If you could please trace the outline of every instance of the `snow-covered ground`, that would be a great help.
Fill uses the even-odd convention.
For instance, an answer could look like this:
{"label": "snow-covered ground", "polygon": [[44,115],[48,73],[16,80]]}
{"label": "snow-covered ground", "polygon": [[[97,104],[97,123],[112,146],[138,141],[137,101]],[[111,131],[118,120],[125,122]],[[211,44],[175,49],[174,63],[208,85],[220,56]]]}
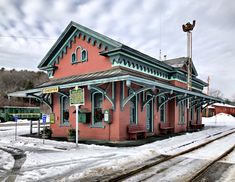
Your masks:
{"label": "snow-covered ground", "polygon": [[235,117],[234,117],[231,115],[229,115],[224,113],[220,113],[216,115],[211,117],[205,118],[207,117],[203,118],[202,122],[206,125],[209,126],[235,126]]}
{"label": "snow-covered ground", "polygon": [[[176,153],[208,140],[208,137],[235,127],[235,118],[225,114],[220,114],[215,117],[209,118],[203,118],[203,122],[207,127],[201,131],[178,136],[137,147],[122,148],[91,145],[80,144],[77,149],[74,143],[62,142],[46,140],[44,145],[41,139],[30,138],[18,136],[16,142],[14,135],[14,127],[4,126],[0,125],[0,148],[14,147],[25,151],[26,155],[26,159],[20,171],[20,175],[17,176],[16,181],[30,181],[41,180],[56,181],[60,180],[65,181],[74,180],[85,177],[99,174],[101,175],[110,172],[124,170],[131,167],[140,165],[147,160],[162,154],[169,155]],[[0,172],[5,169],[9,170],[13,167],[14,159],[10,154],[0,150]],[[29,133],[29,126],[18,126],[18,134],[20,135]],[[227,162],[235,163],[234,155],[227,158]]]}

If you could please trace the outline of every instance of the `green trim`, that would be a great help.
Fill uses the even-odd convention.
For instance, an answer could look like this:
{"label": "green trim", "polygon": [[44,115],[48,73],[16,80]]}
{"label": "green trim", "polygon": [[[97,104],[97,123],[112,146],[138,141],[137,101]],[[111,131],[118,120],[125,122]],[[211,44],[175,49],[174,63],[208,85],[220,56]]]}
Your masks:
{"label": "green trim", "polygon": [[114,101],[116,93],[114,92],[116,92],[115,89],[115,82],[113,82],[111,83],[112,89],[112,100]]}
{"label": "green trim", "polygon": [[122,55],[128,57],[132,59],[134,59],[138,61],[148,65],[162,70],[163,71],[169,72],[167,71],[170,71],[164,68],[160,67],[158,67],[160,66],[149,62],[143,61],[144,60],[130,55],[126,53],[119,51],[112,53],[109,55],[107,55],[111,57],[112,56],[116,56],[117,54]]}
{"label": "green trim", "polygon": [[[166,103],[164,103],[160,108],[160,122],[165,123],[166,121]],[[160,103],[165,101],[162,101],[163,97],[162,96],[158,98]],[[162,111],[163,113],[163,121],[162,118]]]}
{"label": "green trim", "polygon": [[[148,109],[150,109],[151,113],[151,131],[149,132],[153,132],[154,128],[154,102],[153,104],[154,100],[150,100],[150,104],[149,101],[146,106],[146,125],[147,126],[148,119]],[[147,97],[149,95],[151,97],[153,96],[150,94],[147,94]],[[146,127],[146,129],[148,128]]]}
{"label": "green trim", "polygon": [[[54,59],[58,59],[58,61],[61,57],[61,52],[62,54],[63,56],[63,52],[62,51],[65,49],[63,48],[68,49],[66,48],[71,46],[71,40],[75,35],[76,37],[77,30],[73,32],[66,41],[57,52],[49,62],[47,65],[52,65],[50,64],[56,60]],[[39,67],[40,69],[43,67]]]}
{"label": "green trim", "polygon": [[178,113],[179,117],[178,120],[178,124],[182,125],[185,124],[185,102],[181,102],[180,104],[179,102],[178,109],[179,115]]}
{"label": "green trim", "polygon": [[96,124],[89,125],[89,128],[105,128],[104,124],[103,126],[101,121],[100,123],[96,123]]}
{"label": "green trim", "polygon": [[[87,38],[88,39],[83,41],[87,41],[90,37],[91,41],[93,39],[97,39],[96,42],[99,42],[98,46],[102,41],[105,44],[109,44],[107,45],[109,46],[105,45],[105,47],[116,47],[123,45],[122,44],[101,34],[83,26],[72,21],[71,21],[60,36],[55,43],[51,48],[46,55],[42,60],[38,66],[39,69],[46,66],[42,66],[45,64],[47,65],[51,64],[54,60],[58,55],[59,53],[61,57],[61,50],[66,53],[66,51],[64,48],[66,44],[66,47],[71,47],[71,41],[74,42],[74,36],[79,36],[79,34],[83,34],[82,36],[86,36]],[[52,59],[48,60],[51,54],[53,54],[58,47],[59,46],[60,46],[59,51],[56,52]],[[66,37],[71,31],[73,32],[67,39]],[[60,45],[62,41],[64,41],[66,42],[61,45],[63,46]]]}
{"label": "green trim", "polygon": [[191,107],[190,110],[191,108],[190,119],[192,123],[194,121],[194,117],[195,107]]}
{"label": "green trim", "polygon": [[122,81],[122,100],[124,100],[125,96],[125,81]]}
{"label": "green trim", "polygon": [[59,127],[71,127],[71,126],[70,122],[66,122],[65,123],[61,123],[60,122]]}
{"label": "green trim", "polygon": [[[94,101],[95,103],[94,95],[97,94],[101,94],[102,95],[102,99],[103,98],[103,94],[97,91],[91,93],[92,95],[92,101],[91,99],[92,103],[92,111],[91,109],[92,113],[91,111],[92,115],[92,124],[89,126],[92,128],[103,128],[102,121],[100,122],[95,122],[94,119]],[[103,104],[103,100],[102,101],[102,106]]]}
{"label": "green trim", "polygon": [[93,37],[106,43],[110,45],[115,47],[119,46],[123,45],[122,44],[108,37],[97,32],[90,29],[79,24],[75,22],[71,21],[72,26],[74,26],[80,31],[90,36],[91,37]]}
{"label": "green trim", "polygon": [[[172,75],[169,79],[168,77],[170,76],[158,76],[160,75],[156,73],[154,74],[155,73],[150,73],[150,71],[148,72],[146,68],[146,71],[141,71],[139,66],[139,68],[134,67],[136,68],[133,68],[129,66],[123,62],[119,62],[119,63],[115,61],[112,65],[112,67],[119,66],[126,67],[126,68],[134,70],[148,75],[154,76],[154,77],[162,79],[168,81],[177,81],[182,83],[187,84],[187,81],[184,81],[177,78],[173,78],[173,77]],[[202,91],[203,89],[204,88],[193,87],[195,86],[191,87],[196,90]],[[194,83],[197,81],[193,80],[193,85],[197,84],[201,84],[197,82],[198,83]]]}
{"label": "green trim", "polygon": [[136,96],[135,100],[136,98],[136,124],[138,124],[139,123],[138,118],[138,96],[140,95],[136,94],[135,98]]}

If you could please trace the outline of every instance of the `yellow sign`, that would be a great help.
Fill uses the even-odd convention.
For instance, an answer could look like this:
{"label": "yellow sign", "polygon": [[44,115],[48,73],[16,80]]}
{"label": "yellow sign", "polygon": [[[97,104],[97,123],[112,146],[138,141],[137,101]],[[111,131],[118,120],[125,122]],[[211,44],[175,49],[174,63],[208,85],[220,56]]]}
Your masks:
{"label": "yellow sign", "polygon": [[55,122],[55,113],[50,113],[50,124],[54,124]]}
{"label": "yellow sign", "polygon": [[70,90],[70,105],[84,105],[85,100],[84,99],[84,89],[80,88],[76,89],[78,90],[74,89],[76,90]]}
{"label": "yellow sign", "polygon": [[43,94],[52,93],[58,92],[59,90],[59,88],[57,87],[51,87],[49,88],[43,88],[42,90]]}

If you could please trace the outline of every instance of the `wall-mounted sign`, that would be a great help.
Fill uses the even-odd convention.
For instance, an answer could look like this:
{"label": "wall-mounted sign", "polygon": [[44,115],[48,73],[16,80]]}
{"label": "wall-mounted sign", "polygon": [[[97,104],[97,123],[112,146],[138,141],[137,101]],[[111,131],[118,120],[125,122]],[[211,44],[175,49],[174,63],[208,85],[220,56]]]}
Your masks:
{"label": "wall-mounted sign", "polygon": [[70,105],[83,105],[85,104],[84,93],[84,89],[82,88],[78,88],[76,89],[70,90]]}
{"label": "wall-mounted sign", "polygon": [[55,113],[50,113],[50,124],[54,124],[55,122]]}
{"label": "wall-mounted sign", "polygon": [[51,87],[49,88],[43,88],[42,90],[43,94],[52,93],[58,92],[59,90],[59,88],[57,87]]}
{"label": "wall-mounted sign", "polygon": [[47,117],[44,113],[42,116],[42,120],[43,124],[45,124],[47,119]]}

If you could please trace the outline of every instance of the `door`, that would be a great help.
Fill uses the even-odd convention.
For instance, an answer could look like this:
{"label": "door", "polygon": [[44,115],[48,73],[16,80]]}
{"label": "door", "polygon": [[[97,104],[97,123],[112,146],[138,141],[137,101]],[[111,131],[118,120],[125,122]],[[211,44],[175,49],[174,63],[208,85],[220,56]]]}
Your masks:
{"label": "door", "polygon": [[146,130],[149,132],[153,132],[153,104],[151,100],[146,106]]}

